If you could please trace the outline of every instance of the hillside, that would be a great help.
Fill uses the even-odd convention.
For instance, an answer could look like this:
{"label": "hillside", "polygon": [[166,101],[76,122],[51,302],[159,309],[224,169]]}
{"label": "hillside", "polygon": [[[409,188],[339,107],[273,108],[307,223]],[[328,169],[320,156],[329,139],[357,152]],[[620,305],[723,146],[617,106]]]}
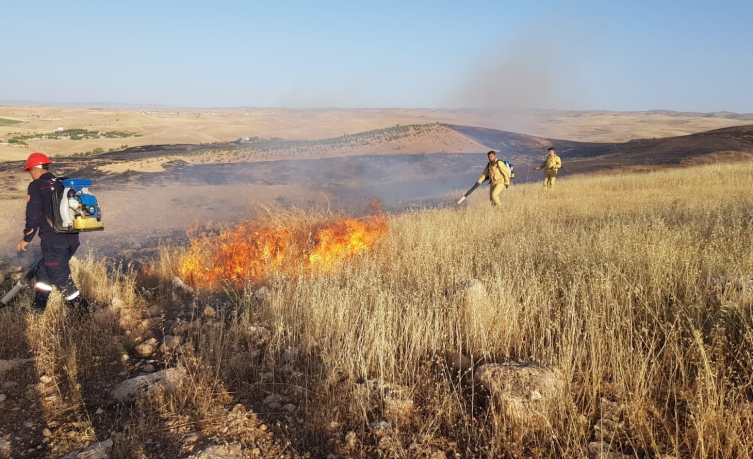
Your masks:
{"label": "hillside", "polygon": [[[460,132],[438,124],[403,125],[318,140],[290,140],[278,138],[244,138],[238,142],[197,147],[193,146],[185,151],[163,152],[156,158],[131,160],[131,152],[103,155],[103,158],[125,158],[129,160],[101,167],[103,171],[111,173],[121,173],[129,170],[137,172],[154,172],[164,170],[161,165],[178,159],[189,164],[223,164],[286,160],[321,159],[369,155],[407,155],[425,153],[478,153],[486,150],[485,146]],[[135,149],[131,151],[138,156],[139,150]]]}
{"label": "hillside", "polygon": [[[697,113],[650,112],[566,111],[544,110],[517,112],[506,112],[490,110],[451,109],[283,109],[241,107],[233,108],[176,108],[148,106],[142,107],[67,108],[50,106],[0,106],[0,118],[7,120],[0,123],[0,160],[21,160],[30,150],[65,156],[92,152],[100,148],[104,151],[129,146],[220,143],[234,141],[242,137],[280,138],[288,140],[320,140],[400,125],[445,123],[521,132],[541,137],[590,142],[621,142],[637,138],[671,137],[749,123],[749,116],[730,113],[705,114]],[[139,137],[119,138],[53,139],[48,136],[59,128],[128,133]],[[28,147],[7,144],[8,139],[18,135],[29,136]]]}
{"label": "hillside", "polygon": [[537,137],[497,130],[474,127],[446,125],[491,148],[497,149],[517,162],[530,165],[535,164],[545,155],[548,147],[553,146],[566,163],[565,167],[568,172],[594,171],[619,167],[644,166],[678,165],[696,161],[707,161],[711,159],[739,158],[753,153],[753,125],[731,127],[683,136],[654,139],[642,139],[621,143],[587,143]]}

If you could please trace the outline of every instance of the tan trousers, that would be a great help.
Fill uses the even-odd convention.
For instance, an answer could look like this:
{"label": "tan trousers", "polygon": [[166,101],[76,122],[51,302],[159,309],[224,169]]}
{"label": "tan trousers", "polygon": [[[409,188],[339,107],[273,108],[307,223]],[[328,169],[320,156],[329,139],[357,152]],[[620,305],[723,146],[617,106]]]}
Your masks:
{"label": "tan trousers", "polygon": [[545,170],[544,187],[547,190],[553,190],[557,174],[557,171],[551,170],[547,170],[546,172]]}
{"label": "tan trousers", "polygon": [[501,192],[505,187],[503,183],[499,183],[497,184],[490,184],[490,200],[493,206],[497,206],[501,205],[501,202],[499,196]]}

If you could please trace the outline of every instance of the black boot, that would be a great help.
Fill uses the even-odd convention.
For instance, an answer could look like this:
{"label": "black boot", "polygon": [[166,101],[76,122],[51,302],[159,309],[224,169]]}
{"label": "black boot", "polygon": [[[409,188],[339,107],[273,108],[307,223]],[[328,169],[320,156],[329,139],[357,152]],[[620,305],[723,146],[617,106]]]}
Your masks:
{"label": "black boot", "polygon": [[34,301],[32,306],[34,310],[43,311],[45,310],[47,303],[49,298],[50,292],[37,289],[35,289]]}
{"label": "black boot", "polygon": [[82,312],[89,312],[89,304],[88,300],[80,296],[79,296],[72,300],[66,300],[66,304],[70,309]]}

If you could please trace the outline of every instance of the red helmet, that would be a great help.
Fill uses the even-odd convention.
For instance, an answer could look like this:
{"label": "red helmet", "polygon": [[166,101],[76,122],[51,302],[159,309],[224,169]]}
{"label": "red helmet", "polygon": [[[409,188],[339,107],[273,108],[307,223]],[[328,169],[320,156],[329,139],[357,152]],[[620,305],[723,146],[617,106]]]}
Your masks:
{"label": "red helmet", "polygon": [[29,156],[25,165],[24,171],[27,171],[35,166],[51,164],[52,162],[47,156],[41,153],[35,152]]}

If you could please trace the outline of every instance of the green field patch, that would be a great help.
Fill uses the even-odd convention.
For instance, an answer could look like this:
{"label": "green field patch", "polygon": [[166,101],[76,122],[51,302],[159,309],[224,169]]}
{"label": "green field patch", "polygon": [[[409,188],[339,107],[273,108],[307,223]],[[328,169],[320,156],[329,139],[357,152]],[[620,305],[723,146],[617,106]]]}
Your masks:
{"label": "green field patch", "polygon": [[7,126],[14,125],[22,123],[22,121],[0,118],[0,126]]}
{"label": "green field patch", "polygon": [[140,137],[140,135],[131,132],[123,131],[92,131],[84,129],[68,129],[47,133],[39,133],[16,136],[10,139],[8,143],[23,143],[27,140],[87,140],[107,138],[119,138]]}

